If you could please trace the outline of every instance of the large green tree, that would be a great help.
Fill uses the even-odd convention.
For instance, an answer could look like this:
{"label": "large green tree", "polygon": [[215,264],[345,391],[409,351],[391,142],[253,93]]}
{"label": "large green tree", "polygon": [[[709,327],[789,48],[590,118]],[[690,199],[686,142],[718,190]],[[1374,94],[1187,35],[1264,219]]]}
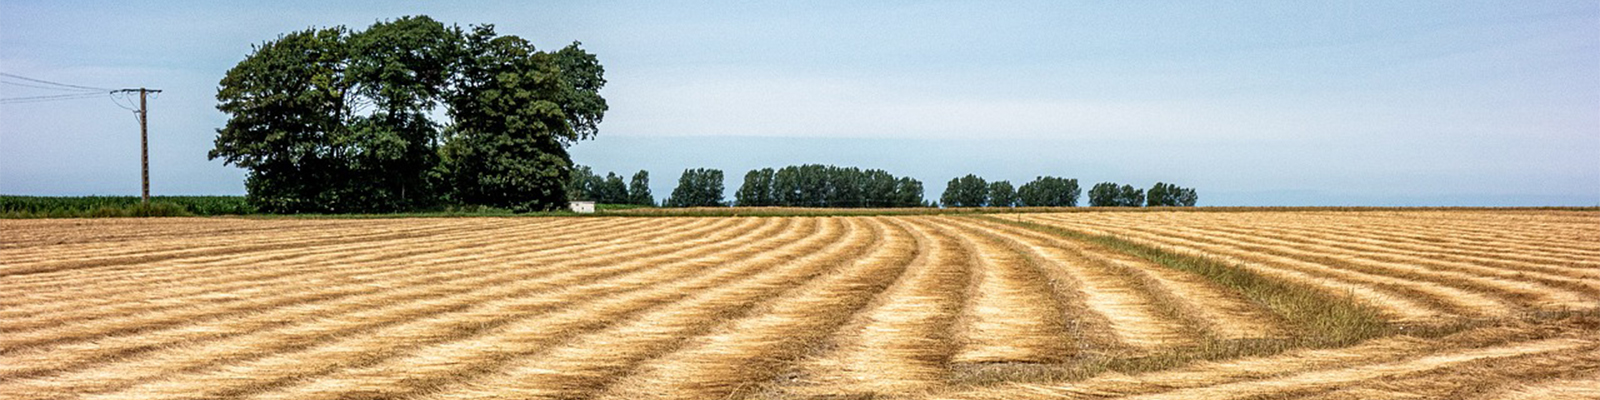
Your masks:
{"label": "large green tree", "polygon": [[[438,200],[433,173],[439,162],[437,143],[440,135],[440,125],[427,117],[427,113],[438,105],[453,70],[462,56],[458,32],[428,17],[406,17],[393,21],[376,23],[367,29],[348,36],[350,54],[346,76],[355,84],[347,92],[346,97],[355,97],[354,117],[348,122],[357,151],[349,155],[359,173],[355,178],[373,195],[367,200],[381,210],[414,209],[430,205]],[[370,114],[362,115],[369,106]]]}
{"label": "large green tree", "polygon": [[219,131],[208,157],[249,170],[246,181],[250,202],[263,210],[278,212],[337,212],[355,209],[359,204],[352,192],[352,164],[345,155],[355,150],[346,121],[350,106],[347,95],[351,85],[345,78],[348,55],[347,30],[341,27],[293,32],[255,47],[249,57],[228,71],[220,83],[217,108],[231,117]]}
{"label": "large green tree", "polygon": [[[300,30],[261,44],[223,77],[217,92],[218,108],[230,117],[219,131],[210,157],[249,170],[247,185],[250,201],[263,210],[273,212],[386,212],[427,207],[443,201],[506,207],[522,210],[553,208],[565,203],[564,185],[571,163],[565,147],[594,135],[607,107],[598,92],[605,82],[599,62],[575,43],[554,53],[540,52],[520,37],[495,35],[492,25],[476,26],[468,33],[423,16],[379,22],[358,33],[342,27]],[[443,105],[451,119],[442,123],[427,117]]]}
{"label": "large green tree", "polygon": [[[594,126],[603,116],[607,106],[603,100],[588,99],[583,93],[598,86],[586,88],[573,85],[584,80],[565,76],[560,64],[586,65],[590,57],[574,44],[556,53],[538,52],[530,42],[514,36],[498,36],[490,25],[476,27],[463,38],[465,55],[455,79],[454,89],[446,98],[456,125],[444,147],[442,169],[455,200],[471,204],[483,204],[521,210],[551,209],[566,204],[565,188],[571,163],[566,147],[596,134]],[[604,84],[598,64],[584,72],[595,74],[591,80]],[[587,100],[573,104],[574,98]]]}

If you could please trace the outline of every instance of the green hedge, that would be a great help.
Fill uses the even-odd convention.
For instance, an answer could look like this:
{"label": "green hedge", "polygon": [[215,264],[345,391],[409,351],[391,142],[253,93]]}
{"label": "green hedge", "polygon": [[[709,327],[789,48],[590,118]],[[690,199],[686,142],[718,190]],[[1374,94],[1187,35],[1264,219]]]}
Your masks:
{"label": "green hedge", "polygon": [[110,217],[246,215],[259,213],[254,206],[249,205],[243,196],[153,196],[149,205],[141,205],[141,198],[133,196],[43,197],[39,196],[0,196],[0,218],[57,218]]}

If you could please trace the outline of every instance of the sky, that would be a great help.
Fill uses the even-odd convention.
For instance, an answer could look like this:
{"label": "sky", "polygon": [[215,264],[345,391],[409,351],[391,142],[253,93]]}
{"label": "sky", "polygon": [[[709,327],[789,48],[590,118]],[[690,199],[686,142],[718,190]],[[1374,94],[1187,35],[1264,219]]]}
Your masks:
{"label": "sky", "polygon": [[[105,88],[157,88],[164,91],[150,102],[150,163],[153,194],[243,194],[244,171],[205,157],[227,115],[215,110],[216,83],[256,45],[293,30],[340,25],[359,30],[379,20],[418,14],[461,26],[488,23],[551,50],[579,40],[606,67],[608,111],[597,138],[571,147],[575,162],[625,175],[648,169],[658,199],[671,192],[682,169],[704,167],[725,170],[729,198],[748,169],[809,163],[878,168],[924,181],[929,199],[937,199],[949,179],[970,173],[1020,184],[1041,175],[1077,178],[1084,187],[1107,181],[1146,187],[1161,181],[1198,189],[1201,205],[1600,206],[1600,1],[1087,2],[636,2],[246,2],[109,2],[10,0],[0,3],[0,72],[62,83]],[[0,105],[0,193],[25,195],[138,195],[139,184],[138,124],[132,114],[109,97]],[[0,78],[0,99],[57,94],[19,84]]]}

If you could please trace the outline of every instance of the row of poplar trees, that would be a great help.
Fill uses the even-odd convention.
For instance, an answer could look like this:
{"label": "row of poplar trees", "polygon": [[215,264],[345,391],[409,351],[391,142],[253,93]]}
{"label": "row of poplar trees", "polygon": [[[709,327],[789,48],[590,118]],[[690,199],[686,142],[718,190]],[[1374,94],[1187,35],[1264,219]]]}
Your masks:
{"label": "row of poplar trees", "polygon": [[525,211],[564,207],[572,164],[567,147],[595,135],[608,105],[598,92],[605,84],[602,65],[576,43],[554,51],[542,51],[521,37],[497,34],[491,24],[463,29],[420,16],[378,22],[360,32],[340,26],[291,32],[257,46],[220,81],[216,106],[230,117],[219,131],[209,157],[247,169],[248,200],[264,211],[283,213],[318,212],[330,213],[407,211],[451,205],[482,205]]}
{"label": "row of poplar trees", "polygon": [[[813,207],[858,208],[915,207],[932,206],[923,202],[923,187],[920,181],[906,177],[897,177],[883,170],[812,164],[774,168],[755,169],[746,173],[731,205],[741,207]],[[674,191],[661,205],[669,207],[709,207],[730,206],[724,199],[724,175],[721,170],[698,168],[684,171]]]}
{"label": "row of poplar trees", "polygon": [[984,178],[971,174],[952,179],[948,184],[939,202],[946,207],[1012,207],[1016,206],[1037,207],[1076,207],[1081,192],[1077,180],[1047,176],[1036,177],[1034,181],[1023,184],[1020,188],[1015,187],[1008,181],[987,182]]}
{"label": "row of poplar trees", "polygon": [[[766,168],[749,171],[735,196],[734,206],[750,207],[765,206],[853,208],[860,207],[931,207],[935,204],[924,203],[922,182],[911,178],[894,176],[883,170],[809,164],[776,169]],[[989,182],[978,176],[970,174],[950,180],[939,202],[946,207],[1076,207],[1083,193],[1076,179],[1043,176],[1017,187],[1007,181]],[[1198,199],[1194,189],[1158,182],[1147,191],[1130,186],[1106,182],[1097,184],[1088,191],[1089,205],[1099,207],[1194,206]],[[672,194],[662,205],[669,207],[710,207],[729,206],[723,199],[723,174],[721,170],[700,168],[685,170]],[[620,177],[616,177],[616,185],[621,185]]]}
{"label": "row of poplar trees", "polygon": [[1089,192],[1090,206],[1115,207],[1137,207],[1141,206],[1156,207],[1191,207],[1196,204],[1198,197],[1196,191],[1191,188],[1185,188],[1170,184],[1159,182],[1146,191],[1126,184],[1120,186],[1110,182],[1105,182],[1095,185]]}
{"label": "row of poplar trees", "polygon": [[923,188],[921,182],[908,177],[897,177],[884,170],[811,164],[776,169],[768,168],[749,171],[735,197],[737,206],[753,206],[860,208],[911,207],[923,206]]}
{"label": "row of poplar trees", "polygon": [[579,165],[574,168],[566,188],[569,201],[592,201],[604,204],[623,204],[647,206],[655,205],[649,186],[649,171],[641,170],[634,174],[629,182],[625,183],[619,175],[609,171],[604,178],[595,174],[590,167]]}
{"label": "row of poplar trees", "polygon": [[[1039,177],[1017,189],[1008,181],[988,182],[977,175],[968,175],[952,179],[940,199],[942,205],[948,207],[1073,207],[1078,205],[1078,199],[1081,193],[1077,180],[1045,176]],[[1088,192],[1089,205],[1098,207],[1183,206],[1195,206],[1198,196],[1194,189],[1158,182],[1147,191],[1128,185],[1118,185],[1109,181],[1094,185]]]}
{"label": "row of poplar trees", "polygon": [[728,205],[723,202],[724,182],[724,175],[722,171],[717,169],[696,168],[685,170],[681,175],[678,184],[673,191],[663,202],[663,206],[670,207],[718,207]]}

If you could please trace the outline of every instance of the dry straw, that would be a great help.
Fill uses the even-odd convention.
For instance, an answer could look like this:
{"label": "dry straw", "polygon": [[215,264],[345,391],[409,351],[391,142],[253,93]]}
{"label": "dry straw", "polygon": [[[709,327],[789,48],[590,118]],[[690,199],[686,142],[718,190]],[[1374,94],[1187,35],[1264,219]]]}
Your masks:
{"label": "dry straw", "polygon": [[1551,210],[1311,210],[1024,213],[1014,216],[952,215],[566,218],[427,218],[388,220],[214,219],[0,220],[0,390],[0,399],[77,398],[81,399],[604,398],[1149,398],[1551,398],[1593,396],[1600,346],[1600,213]]}

